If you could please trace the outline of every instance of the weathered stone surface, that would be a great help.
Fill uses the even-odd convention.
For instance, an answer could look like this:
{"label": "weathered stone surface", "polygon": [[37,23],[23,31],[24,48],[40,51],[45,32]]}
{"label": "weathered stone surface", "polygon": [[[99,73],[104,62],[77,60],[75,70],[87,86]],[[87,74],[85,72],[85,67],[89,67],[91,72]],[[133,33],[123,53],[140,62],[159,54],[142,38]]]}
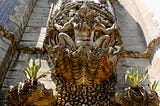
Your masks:
{"label": "weathered stone surface", "polygon": [[26,47],[30,47],[34,48],[35,47],[42,48],[43,46],[43,42],[38,41],[40,42],[34,41],[22,41],[20,44],[22,48]]}
{"label": "weathered stone surface", "polygon": [[46,37],[44,46],[53,63],[55,66],[56,73],[62,77],[67,83],[73,83],[76,85],[85,85],[100,84],[104,82],[109,79],[112,74],[113,69],[115,66],[120,56],[121,52],[121,42],[117,22],[113,13],[113,9],[109,1],[105,2],[99,1],[98,0],[99,4],[95,2],[86,2],[82,0],[81,2],[75,1],[77,2],[70,1],[69,3],[65,1],[58,5],[61,7],[55,8],[52,11],[58,10],[59,11],[51,16],[52,17],[49,22],[47,35]]}
{"label": "weathered stone surface", "polygon": [[[4,80],[7,70],[7,68],[8,68],[10,64],[12,59],[12,55],[14,54],[13,50],[10,46],[8,49],[8,51],[3,52],[5,51],[1,49],[1,53],[0,51],[2,57],[0,58],[3,59],[0,64],[0,71],[1,69],[0,76],[0,84],[2,84]],[[3,54],[2,55],[2,53],[3,53]]]}
{"label": "weathered stone surface", "polygon": [[[120,24],[120,31],[123,43],[124,43],[124,49],[130,51],[138,51],[142,52],[146,50],[147,47],[145,41],[143,32],[140,26],[137,22],[137,20],[135,20],[135,16],[134,18],[131,13],[134,11],[136,11],[137,14],[140,15],[139,11],[136,9],[136,5],[133,5],[132,2],[135,3],[132,1],[127,1],[124,0],[120,1],[120,2],[113,5],[115,8],[116,15],[118,20]],[[132,7],[134,8],[131,8]]]}
{"label": "weathered stone surface", "polygon": [[4,40],[0,39],[0,46],[3,50],[7,51],[9,47],[9,46]]}
{"label": "weathered stone surface", "polygon": [[[9,18],[8,23],[5,27],[11,32],[13,32],[15,35],[16,36],[20,39],[26,25],[28,21],[28,19],[30,15],[34,5],[36,4],[34,3],[38,0],[31,0],[27,1],[23,0],[19,1],[21,0],[17,1],[19,0],[16,1],[16,6],[15,4],[13,8],[10,9],[14,9],[9,11],[14,11],[14,14],[10,14]],[[11,2],[10,0],[9,2]]]}
{"label": "weathered stone surface", "polygon": [[47,20],[42,19],[38,20],[38,19],[33,20],[35,19],[31,20],[30,20],[27,26],[34,26],[32,27],[38,26],[45,27],[47,24]]}
{"label": "weathered stone surface", "polygon": [[[45,8],[43,7],[50,8],[51,7],[50,2],[45,1],[41,0],[41,2],[38,2],[36,5],[36,7],[42,7]],[[49,1],[50,0],[48,0],[48,1]]]}
{"label": "weathered stone surface", "polygon": [[11,41],[6,38],[5,39],[4,37],[0,39],[0,71],[1,69],[0,74],[0,84],[2,84],[7,71],[8,66],[9,66],[12,59],[12,54],[14,53],[12,48],[11,47]]}
{"label": "weathered stone surface", "polygon": [[40,35],[37,33],[24,33],[22,39],[20,40],[25,41],[32,41],[39,42],[43,42],[45,37],[45,34],[41,33]]}
{"label": "weathered stone surface", "polygon": [[51,89],[46,89],[43,84],[38,83],[36,86],[31,84],[32,83],[26,82],[22,83],[19,83],[18,85],[11,89],[10,90],[8,97],[9,98],[8,105],[16,105],[14,106],[20,105],[27,106],[27,105],[44,106],[51,106],[56,104],[56,98],[57,97],[53,96],[53,90]]}
{"label": "weathered stone surface", "polygon": [[[157,0],[156,0],[152,3],[149,1],[147,0],[146,2],[145,0],[139,1],[135,0],[137,1],[135,1],[138,8],[140,12],[145,25],[146,29],[144,29],[144,32],[149,32],[145,34],[145,37],[148,45],[152,40],[153,40],[160,36],[160,32],[159,27],[160,29],[160,23],[159,14],[160,14],[158,10],[159,10],[159,8],[160,2]],[[144,28],[144,25],[141,27]],[[143,5],[143,9],[142,7],[141,5]],[[142,26],[142,23],[141,24]]]}
{"label": "weathered stone surface", "polygon": [[[20,44],[21,47],[37,47],[41,48],[43,47],[43,43],[46,33],[46,28],[49,14],[50,10],[51,4],[48,4],[48,7],[46,4],[43,0],[38,0],[32,14],[28,23],[25,31],[22,37]],[[45,3],[44,4],[44,5],[41,4]]]}
{"label": "weathered stone surface", "polygon": [[116,101],[117,105],[124,106],[144,106],[148,105],[149,106],[159,106],[160,101],[158,96],[156,92],[151,90],[149,90],[149,91],[145,89],[142,87],[132,88],[134,87],[130,88],[132,87],[128,88],[124,91],[126,92],[121,93],[117,93],[115,99],[115,103]]}
{"label": "weathered stone surface", "polygon": [[47,20],[48,18],[48,13],[45,12],[45,13],[39,10],[37,10],[41,12],[33,11],[33,13],[30,18],[31,19],[42,19]]}
{"label": "weathered stone surface", "polygon": [[[34,33],[39,34],[37,33],[41,31],[41,26],[37,27],[39,26],[31,27],[33,26],[29,27],[31,26],[27,26],[25,30],[24,36],[26,32],[26,35],[28,33]],[[28,35],[29,35],[30,34],[28,34]],[[22,35],[22,37],[23,37],[23,36]],[[36,40],[36,39],[35,38],[35,40]]]}
{"label": "weathered stone surface", "polygon": [[[40,12],[38,11],[41,10],[40,14],[41,13],[46,13],[50,12],[51,3],[50,5],[49,3],[47,7],[44,6],[44,5],[40,7],[36,6],[34,9],[34,11]],[[40,1],[38,2],[36,3],[43,3]]]}
{"label": "weathered stone surface", "polygon": [[2,38],[8,45],[12,45],[11,44],[11,42],[13,42],[8,39],[4,37]]}
{"label": "weathered stone surface", "polygon": [[[18,46],[17,45],[18,39],[19,41],[21,37],[29,17],[32,11],[34,5],[36,1],[37,0],[13,0],[7,0],[3,1],[0,1],[1,3],[1,12],[4,12],[0,14],[0,17],[4,17],[2,18],[0,18],[2,23],[1,24],[2,26],[0,30],[0,34],[6,37],[7,38],[4,38],[0,39],[0,55],[3,59],[0,65],[1,72],[0,73],[1,74],[0,79],[0,83],[1,85],[3,81],[7,71],[6,69],[7,69],[11,62],[14,51],[12,46]],[[17,47],[13,47],[15,48]]]}
{"label": "weathered stone surface", "polygon": [[0,48],[0,56],[3,60],[4,59],[6,55],[6,51],[4,49]]}

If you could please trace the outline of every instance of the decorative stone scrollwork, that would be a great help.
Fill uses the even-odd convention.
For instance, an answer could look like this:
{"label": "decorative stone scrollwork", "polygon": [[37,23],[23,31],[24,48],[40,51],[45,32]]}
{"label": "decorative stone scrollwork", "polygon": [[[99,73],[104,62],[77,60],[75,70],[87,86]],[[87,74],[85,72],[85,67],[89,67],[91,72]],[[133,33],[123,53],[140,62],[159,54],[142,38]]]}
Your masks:
{"label": "decorative stone scrollwork", "polygon": [[63,2],[59,10],[54,15],[49,23],[48,33],[45,42],[44,46],[48,53],[52,61],[55,66],[56,73],[62,77],[65,81],[69,83],[73,83],[77,85],[87,85],[100,84],[105,81],[109,79],[116,64],[120,56],[121,50],[122,49],[119,37],[118,25],[112,12],[108,8],[110,7],[105,7],[105,4],[96,3],[92,2],[87,2],[81,1],[79,2]]}

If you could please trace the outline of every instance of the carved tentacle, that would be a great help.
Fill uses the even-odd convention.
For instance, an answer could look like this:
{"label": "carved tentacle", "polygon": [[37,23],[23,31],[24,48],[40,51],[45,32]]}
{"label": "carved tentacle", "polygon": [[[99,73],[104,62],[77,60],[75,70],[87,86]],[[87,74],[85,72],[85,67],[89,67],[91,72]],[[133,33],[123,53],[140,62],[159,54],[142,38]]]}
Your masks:
{"label": "carved tentacle", "polygon": [[81,51],[79,50],[75,51],[73,51],[70,56],[70,66],[72,74],[74,81],[74,83],[77,83],[77,79],[78,81],[82,76],[82,74],[80,70],[81,70]]}
{"label": "carved tentacle", "polygon": [[97,48],[106,48],[106,47],[108,44],[110,40],[110,37],[107,35],[106,35],[99,37],[94,43],[94,47]]}
{"label": "carved tentacle", "polygon": [[75,44],[71,37],[69,36],[65,33],[60,33],[58,37],[59,39],[59,44],[62,45],[67,45],[71,47],[74,47],[75,45]]}
{"label": "carved tentacle", "polygon": [[[61,77],[67,82],[72,83],[76,85],[86,85],[101,84],[105,81],[108,80],[112,73],[114,67],[119,59],[119,55],[121,51],[121,44],[117,37],[120,35],[116,27],[117,23],[116,22],[115,17],[108,8],[112,7],[110,4],[106,8],[102,2],[97,3],[88,1],[87,2],[83,1],[78,1],[74,2],[70,1],[71,2],[62,2],[61,7],[57,9],[59,11],[54,14],[51,22],[50,22],[53,27],[53,32],[49,32],[48,39],[50,45],[54,47],[58,46],[63,49],[54,48],[53,51],[47,48],[49,54],[52,58],[52,62],[56,65],[55,69],[57,74]],[[107,2],[104,3],[107,4]]]}

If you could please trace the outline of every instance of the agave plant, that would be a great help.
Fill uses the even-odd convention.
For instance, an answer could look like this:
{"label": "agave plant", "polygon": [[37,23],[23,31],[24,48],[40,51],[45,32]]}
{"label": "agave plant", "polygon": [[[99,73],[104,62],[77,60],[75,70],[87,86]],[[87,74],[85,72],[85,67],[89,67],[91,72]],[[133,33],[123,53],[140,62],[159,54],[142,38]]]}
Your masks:
{"label": "agave plant", "polygon": [[34,83],[33,84],[33,85],[37,85],[37,83],[38,79],[39,79],[46,76],[49,72],[49,70],[44,72],[38,76],[38,73],[41,67],[41,61],[40,59],[37,65],[34,58],[32,64],[29,63],[29,59],[30,60],[29,58],[27,62],[27,66],[28,67],[24,68],[23,72],[24,70],[25,76],[27,79],[28,80]]}
{"label": "agave plant", "polygon": [[156,79],[150,87],[152,91],[155,91],[158,85],[159,81],[156,81]]}
{"label": "agave plant", "polygon": [[115,99],[115,103],[116,101],[117,105],[126,106],[159,106],[159,98],[156,92],[152,91],[155,90],[158,85],[158,81],[154,81],[154,83],[150,86],[152,90],[151,89],[151,93],[146,90],[145,87],[141,87],[140,85],[146,78],[148,74],[148,70],[144,73],[140,75],[141,74],[139,74],[137,69],[132,70],[134,71],[127,71],[127,72],[125,76],[125,80],[129,80],[131,86],[125,89],[125,92],[121,93],[116,93]]}
{"label": "agave plant", "polygon": [[146,78],[148,74],[148,70],[143,74],[139,75],[138,71],[139,70],[135,69],[132,71],[127,71],[125,76],[125,80],[127,80],[128,79],[130,83],[131,87],[135,88],[139,86]]}

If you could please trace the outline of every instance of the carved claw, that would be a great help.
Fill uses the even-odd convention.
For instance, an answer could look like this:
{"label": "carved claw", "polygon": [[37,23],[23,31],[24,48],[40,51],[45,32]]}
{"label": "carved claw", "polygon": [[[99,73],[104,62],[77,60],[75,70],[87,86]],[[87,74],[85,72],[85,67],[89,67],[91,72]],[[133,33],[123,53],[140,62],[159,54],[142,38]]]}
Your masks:
{"label": "carved claw", "polygon": [[123,45],[121,46],[115,46],[113,47],[117,50],[113,52],[114,55],[121,52],[122,50]]}
{"label": "carved claw", "polygon": [[97,50],[95,50],[91,51],[91,49],[88,53],[89,57],[94,60],[99,60],[103,54],[102,48],[101,50],[99,49]]}
{"label": "carved claw", "polygon": [[115,54],[116,54],[120,52],[121,48],[120,46],[115,46],[113,47],[117,50],[112,53]]}
{"label": "carved claw", "polygon": [[62,26],[58,24],[54,24],[55,27],[60,33],[62,29]]}

